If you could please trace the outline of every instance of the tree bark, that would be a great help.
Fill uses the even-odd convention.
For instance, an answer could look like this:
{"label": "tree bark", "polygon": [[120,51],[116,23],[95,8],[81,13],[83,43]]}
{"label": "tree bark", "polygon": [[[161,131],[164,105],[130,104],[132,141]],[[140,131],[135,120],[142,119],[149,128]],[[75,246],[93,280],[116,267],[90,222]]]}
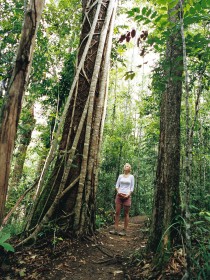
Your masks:
{"label": "tree bark", "polygon": [[181,213],[179,186],[180,164],[180,113],[181,107],[182,85],[183,63],[182,57],[183,55],[182,49],[181,32],[175,28],[175,26],[179,21],[178,11],[179,5],[174,8],[177,12],[174,16],[170,16],[172,9],[169,13],[169,21],[174,24],[174,27],[171,31],[167,42],[165,58],[165,77],[166,79],[165,90],[162,95],[161,103],[160,124],[160,134],[159,141],[158,160],[156,173],[155,192],[152,219],[151,232],[148,244],[148,249],[155,252],[159,249],[162,257],[167,250],[169,248],[177,242],[180,236],[178,232],[179,226],[177,219]]}
{"label": "tree bark", "polygon": [[[30,223],[28,227],[30,230],[36,226],[36,230],[26,239],[35,238],[41,227],[51,219],[57,219],[60,226],[67,228],[77,235],[83,235],[94,232],[95,226],[95,195],[97,183],[98,162],[105,111],[107,92],[107,84],[112,35],[116,4],[117,0],[85,1],[84,16],[80,42],[81,42],[78,54],[78,65],[75,77],[70,93],[69,103],[66,112],[61,141],[59,145],[59,153],[56,159],[52,173],[43,190],[37,200]],[[87,46],[88,49],[84,57]]]}
{"label": "tree bark", "polygon": [[[14,165],[9,183],[9,192],[13,190],[12,189],[16,187],[16,191],[17,189],[19,184],[22,176],[25,159],[26,157],[27,149],[30,143],[33,130],[35,126],[34,111],[33,104],[30,109],[27,108],[25,114],[24,119],[21,125],[22,127],[23,132],[20,133],[22,133],[19,137],[19,146],[18,144],[16,155],[15,153]],[[27,103],[26,106],[27,107]]]}
{"label": "tree bark", "polygon": [[21,110],[22,105],[22,101],[24,93],[26,87],[31,66],[36,34],[39,24],[44,5],[44,0],[31,0],[25,15],[20,42],[11,79],[9,83],[8,90],[5,96],[4,103],[1,109],[0,124],[0,167],[1,165],[0,174],[0,225],[4,215],[4,211],[6,198],[8,187],[8,181],[10,170],[11,158],[13,150],[17,127]]}

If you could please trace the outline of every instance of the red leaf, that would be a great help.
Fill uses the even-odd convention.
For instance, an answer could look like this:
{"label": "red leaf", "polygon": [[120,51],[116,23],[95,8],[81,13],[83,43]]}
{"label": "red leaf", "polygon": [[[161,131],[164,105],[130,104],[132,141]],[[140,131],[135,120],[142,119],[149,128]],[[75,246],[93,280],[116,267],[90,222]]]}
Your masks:
{"label": "red leaf", "polygon": [[145,52],[145,48],[143,48],[140,54],[140,56],[144,56]]}
{"label": "red leaf", "polygon": [[119,42],[123,42],[124,41],[126,37],[125,34],[123,36],[122,34],[118,41]]}
{"label": "red leaf", "polygon": [[137,40],[137,45],[139,48],[141,41],[140,36]]}
{"label": "red leaf", "polygon": [[134,36],[135,38],[136,32],[136,30],[134,29],[132,29],[131,34],[132,39]]}

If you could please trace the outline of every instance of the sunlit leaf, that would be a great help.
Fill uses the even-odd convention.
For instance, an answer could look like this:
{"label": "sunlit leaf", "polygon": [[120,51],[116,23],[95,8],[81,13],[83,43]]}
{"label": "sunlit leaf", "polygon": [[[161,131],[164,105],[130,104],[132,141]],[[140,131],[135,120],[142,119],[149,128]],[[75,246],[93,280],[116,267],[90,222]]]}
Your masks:
{"label": "sunlit leaf", "polygon": [[173,8],[178,4],[179,0],[173,0],[175,1],[171,1],[168,6],[170,10],[171,9]]}
{"label": "sunlit leaf", "polygon": [[152,19],[156,17],[157,13],[156,11],[152,13],[151,18]]}
{"label": "sunlit leaf", "polygon": [[134,19],[137,21],[141,21],[145,19],[144,18],[142,15],[137,15],[137,17],[136,15]]}
{"label": "sunlit leaf", "polygon": [[153,10],[149,9],[146,14],[147,18],[152,12],[152,11]]}
{"label": "sunlit leaf", "polygon": [[147,10],[147,8],[145,7],[143,7],[142,12],[143,15],[145,15]]}
{"label": "sunlit leaf", "polygon": [[140,13],[140,8],[138,7],[136,7],[131,10],[134,11],[136,13]]}

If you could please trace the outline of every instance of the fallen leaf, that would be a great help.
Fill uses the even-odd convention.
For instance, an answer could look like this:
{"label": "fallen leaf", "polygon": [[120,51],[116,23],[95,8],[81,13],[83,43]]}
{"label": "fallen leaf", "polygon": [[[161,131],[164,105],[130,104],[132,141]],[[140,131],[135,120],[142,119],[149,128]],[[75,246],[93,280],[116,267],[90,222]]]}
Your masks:
{"label": "fallen leaf", "polygon": [[38,256],[36,255],[31,256],[32,259],[34,259]]}
{"label": "fallen leaf", "polygon": [[123,271],[119,270],[117,271],[112,272],[114,273],[114,276],[121,274],[123,274]]}
{"label": "fallen leaf", "polygon": [[146,264],[141,268],[144,269],[151,267],[150,266],[150,264]]}
{"label": "fallen leaf", "polygon": [[20,277],[24,277],[26,274],[26,268],[22,268],[24,269],[19,270],[19,273]]}

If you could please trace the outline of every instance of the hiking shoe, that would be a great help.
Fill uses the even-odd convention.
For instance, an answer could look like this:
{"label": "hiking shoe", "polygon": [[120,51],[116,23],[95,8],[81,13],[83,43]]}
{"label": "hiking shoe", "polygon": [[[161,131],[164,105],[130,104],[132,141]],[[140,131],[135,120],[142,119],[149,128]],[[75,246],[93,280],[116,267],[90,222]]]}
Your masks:
{"label": "hiking shoe", "polygon": [[113,235],[118,235],[118,231],[114,230],[109,231],[109,233]]}
{"label": "hiking shoe", "polygon": [[126,236],[126,230],[124,228],[119,234],[119,236]]}

